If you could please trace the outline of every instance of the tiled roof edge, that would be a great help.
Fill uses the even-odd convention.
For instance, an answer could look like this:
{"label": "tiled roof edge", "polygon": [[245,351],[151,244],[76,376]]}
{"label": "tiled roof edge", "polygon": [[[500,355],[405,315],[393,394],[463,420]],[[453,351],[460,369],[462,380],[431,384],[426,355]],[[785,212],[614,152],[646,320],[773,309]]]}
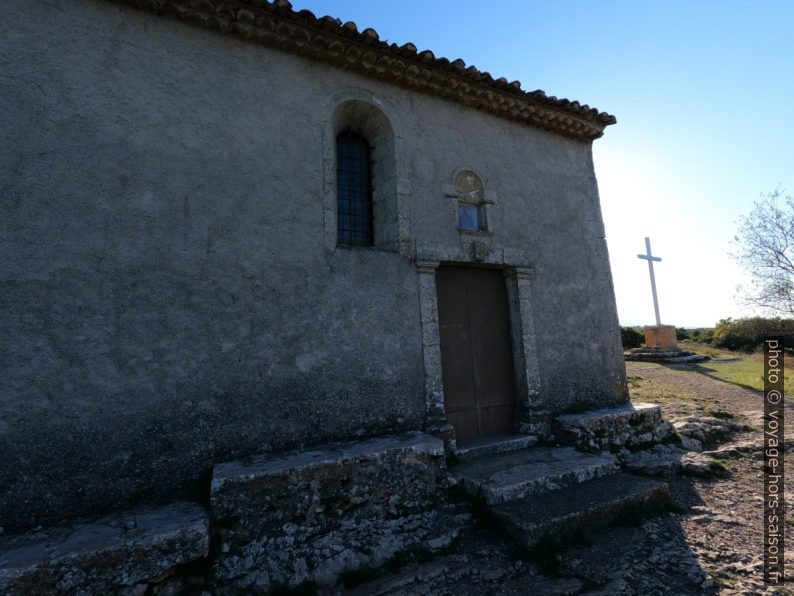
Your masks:
{"label": "tiled roof edge", "polygon": [[400,46],[381,41],[373,29],[358,30],[354,22],[345,23],[328,16],[318,18],[309,10],[294,11],[288,0],[112,0],[161,15],[173,17],[209,29],[216,29],[269,47],[331,64],[344,69],[469,106],[501,117],[553,132],[576,140],[590,141],[602,136],[605,127],[616,122],[615,117],[574,101],[547,96],[542,90],[525,92],[518,81],[509,82],[504,78],[497,79],[473,66],[466,67],[463,61],[436,57],[428,50],[419,52],[411,42]]}

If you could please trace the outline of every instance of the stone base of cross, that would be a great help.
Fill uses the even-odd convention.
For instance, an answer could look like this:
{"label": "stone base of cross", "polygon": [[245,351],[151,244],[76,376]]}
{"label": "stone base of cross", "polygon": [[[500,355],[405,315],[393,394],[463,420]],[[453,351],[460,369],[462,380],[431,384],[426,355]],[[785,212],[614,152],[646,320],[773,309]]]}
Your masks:
{"label": "stone base of cross", "polygon": [[672,325],[657,325],[653,326],[644,326],[645,348],[664,349],[668,350],[677,348],[676,328]]}

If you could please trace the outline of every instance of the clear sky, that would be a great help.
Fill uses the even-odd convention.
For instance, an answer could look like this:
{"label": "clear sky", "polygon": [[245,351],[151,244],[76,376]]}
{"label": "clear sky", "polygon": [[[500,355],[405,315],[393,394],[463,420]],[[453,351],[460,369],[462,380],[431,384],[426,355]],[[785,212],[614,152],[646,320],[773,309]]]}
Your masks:
{"label": "clear sky", "polygon": [[653,324],[653,310],[646,262],[635,257],[644,250],[644,236],[651,237],[653,252],[664,260],[655,266],[662,322],[686,327],[711,326],[721,318],[754,314],[735,301],[736,286],[743,281],[743,274],[728,255],[740,215],[747,214],[760,194],[780,188],[794,194],[794,0],[609,1],[579,0],[448,1],[294,0],[295,9],[308,8],[319,16],[327,14],[376,30],[382,39],[401,44],[408,42],[450,59],[460,58],[495,76],[521,80],[523,88],[574,99],[615,115],[618,119],[593,146],[621,325]]}

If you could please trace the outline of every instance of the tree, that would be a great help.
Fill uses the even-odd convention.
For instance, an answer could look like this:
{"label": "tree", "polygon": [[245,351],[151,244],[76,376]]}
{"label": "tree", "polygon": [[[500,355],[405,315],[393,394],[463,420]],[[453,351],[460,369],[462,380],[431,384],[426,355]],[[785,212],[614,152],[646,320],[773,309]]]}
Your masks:
{"label": "tree", "polygon": [[765,311],[794,315],[794,198],[779,189],[760,197],[754,204],[751,214],[740,218],[738,231],[733,243],[738,251],[732,255],[749,274],[750,286],[745,288],[739,288],[742,298],[746,304],[757,307]]}

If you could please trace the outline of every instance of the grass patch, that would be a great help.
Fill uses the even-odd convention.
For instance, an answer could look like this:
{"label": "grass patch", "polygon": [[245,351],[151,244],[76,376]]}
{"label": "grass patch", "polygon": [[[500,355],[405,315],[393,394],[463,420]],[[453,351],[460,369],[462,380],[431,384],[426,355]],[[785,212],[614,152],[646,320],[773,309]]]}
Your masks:
{"label": "grass patch", "polygon": [[[714,409],[718,408],[713,396],[709,394],[705,395],[697,390],[687,387],[685,383],[667,383],[656,380],[652,381],[642,378],[642,369],[659,367],[660,364],[627,362],[630,371],[637,374],[629,376],[629,383],[631,390],[631,398],[633,402],[646,402],[660,404],[673,404],[688,403],[705,408]],[[670,370],[672,375],[691,375],[691,371]]]}
{"label": "grass patch", "polygon": [[708,457],[710,469],[717,474],[722,474],[729,475],[733,470],[735,466],[734,462],[727,460],[721,460],[710,456]]}
{"label": "grass patch", "polygon": [[682,340],[679,342],[679,347],[686,350],[707,356],[711,358],[726,358],[735,357],[736,353],[726,350],[717,348],[708,344],[699,343],[691,340]]}
{"label": "grass patch", "polygon": [[[725,362],[713,361],[700,365],[693,366],[693,370],[722,381],[758,391],[763,391],[763,353],[745,355],[733,354],[736,360]],[[794,391],[794,378],[787,374],[784,380],[786,394]],[[788,367],[794,364],[794,359],[786,356],[783,364]]]}
{"label": "grass patch", "polygon": [[[746,388],[758,391],[763,391],[763,352],[749,354],[716,349],[700,344],[687,344],[685,348],[717,358],[704,363],[685,365],[673,365],[673,371],[678,374],[689,375],[694,372],[722,381]],[[628,384],[633,396],[637,390],[647,391],[647,384],[642,377],[642,369],[660,365],[652,363],[631,362],[626,364],[629,372]],[[794,392],[794,375],[785,375],[785,391],[789,393]],[[786,354],[784,358],[784,367],[794,367],[794,357]],[[661,393],[665,390],[660,388]]]}
{"label": "grass patch", "polygon": [[627,378],[628,385],[630,389],[634,389],[640,387],[643,380],[642,377],[634,375],[628,375]]}
{"label": "grass patch", "polygon": [[742,580],[739,576],[723,570],[717,570],[710,573],[710,575],[715,583],[716,586],[724,588],[730,588],[735,586]]}

